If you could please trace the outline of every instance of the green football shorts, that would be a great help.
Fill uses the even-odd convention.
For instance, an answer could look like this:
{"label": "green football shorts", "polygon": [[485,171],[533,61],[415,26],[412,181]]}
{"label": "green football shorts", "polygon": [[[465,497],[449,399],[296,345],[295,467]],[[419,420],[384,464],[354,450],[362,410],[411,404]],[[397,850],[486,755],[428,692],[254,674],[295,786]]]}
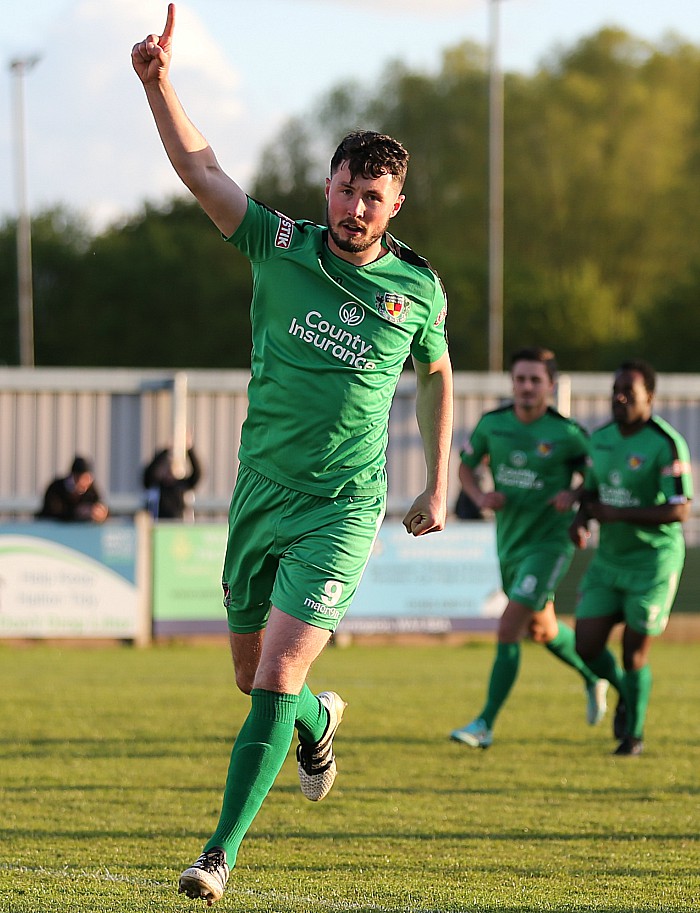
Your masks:
{"label": "green football shorts", "polygon": [[240,466],[229,512],[229,532],[222,579],[229,630],[238,633],[249,633],[264,629],[272,604],[283,612],[314,626],[333,632],[349,607],[366,565],[384,515],[385,496],[327,498],[305,494],[280,485],[244,466]]}
{"label": "green football shorts", "polygon": [[500,563],[502,582],[504,591],[510,600],[524,604],[536,612],[541,611],[549,600],[553,599],[558,585],[570,566],[573,556],[573,547],[547,548],[546,544],[540,550]]}
{"label": "green football shorts", "polygon": [[665,630],[677,591],[684,562],[684,554],[673,553],[665,556],[657,556],[657,560],[649,562],[649,567],[619,568],[595,555],[581,582],[575,614],[577,619],[613,616],[624,622],[637,633],[658,637]]}

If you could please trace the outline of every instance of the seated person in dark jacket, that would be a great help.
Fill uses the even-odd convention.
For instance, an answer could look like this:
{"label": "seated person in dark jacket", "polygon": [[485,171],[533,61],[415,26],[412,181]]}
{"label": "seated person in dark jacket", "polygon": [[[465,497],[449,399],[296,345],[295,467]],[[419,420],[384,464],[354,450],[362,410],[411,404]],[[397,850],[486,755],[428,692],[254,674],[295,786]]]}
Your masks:
{"label": "seated person in dark jacket", "polygon": [[71,522],[102,522],[108,517],[108,509],[94,483],[94,472],[91,462],[82,456],[75,456],[70,473],[67,477],[60,477],[53,480],[46,489],[43,505],[35,517]]}
{"label": "seated person in dark jacket", "polygon": [[178,478],[173,471],[173,455],[171,449],[164,449],[158,452],[144,471],[143,484],[147,492],[147,508],[155,519],[183,519],[185,507],[185,493],[197,485],[201,477],[201,467],[193,447],[189,446],[187,453],[191,469],[191,474]]}

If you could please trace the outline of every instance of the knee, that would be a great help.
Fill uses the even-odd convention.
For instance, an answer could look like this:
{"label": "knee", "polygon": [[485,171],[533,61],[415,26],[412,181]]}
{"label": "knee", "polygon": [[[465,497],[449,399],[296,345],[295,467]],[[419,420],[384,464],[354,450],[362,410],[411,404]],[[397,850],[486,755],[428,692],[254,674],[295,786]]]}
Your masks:
{"label": "knee", "polygon": [[554,638],[549,636],[545,627],[534,622],[529,627],[529,634],[530,638],[534,643],[541,644],[546,644]]}
{"label": "knee", "polygon": [[498,643],[518,643],[522,640],[523,632],[510,625],[500,624],[498,630],[497,637]]}
{"label": "knee", "polygon": [[651,636],[638,634],[626,626],[623,635],[623,664],[626,671],[639,671],[647,665],[649,660],[649,653],[652,641]]}
{"label": "knee", "polygon": [[559,626],[554,609],[554,604],[551,599],[547,599],[545,603],[537,610],[532,611],[529,619],[528,628],[528,633],[531,640],[536,643],[542,645],[547,645],[556,638],[559,630]]}
{"label": "knee", "polygon": [[558,627],[555,620],[554,624],[545,619],[535,615],[529,625],[529,635],[532,641],[538,644],[546,645],[556,638],[558,631]]}
{"label": "knee", "polygon": [[637,672],[648,664],[648,658],[646,652],[638,650],[630,652],[624,651],[623,654],[623,666],[626,671]]}
{"label": "knee", "polygon": [[519,643],[526,634],[530,619],[527,610],[520,610],[520,607],[510,602],[500,619],[498,627],[498,641],[501,643]]}
{"label": "knee", "polygon": [[249,695],[253,688],[253,676],[248,673],[248,670],[236,669],[235,672],[235,680],[237,688],[244,694]]}

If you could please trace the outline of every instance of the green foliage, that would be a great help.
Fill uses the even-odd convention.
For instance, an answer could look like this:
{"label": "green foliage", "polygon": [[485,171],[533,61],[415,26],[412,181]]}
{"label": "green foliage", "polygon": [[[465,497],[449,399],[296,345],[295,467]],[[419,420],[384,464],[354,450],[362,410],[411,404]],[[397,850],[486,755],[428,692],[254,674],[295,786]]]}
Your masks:
{"label": "green foliage", "polygon": [[296,219],[308,219],[323,224],[325,217],[325,204],[322,179],[324,175],[322,168],[311,152],[313,142],[306,119],[291,119],[281,133],[278,142],[268,147],[263,153],[258,176],[255,181],[252,196]]}
{"label": "green foliage", "polygon": [[[538,341],[553,346],[567,370],[608,370],[622,352],[633,353],[644,346],[643,324],[679,274],[685,274],[693,259],[700,186],[700,50],[670,36],[658,48],[615,29],[605,29],[570,48],[557,50],[533,77],[505,75],[505,348]],[[374,99],[348,89],[330,92],[300,147],[305,157],[311,152],[310,134],[319,131],[331,149],[341,134],[359,124],[395,134],[413,153],[406,189],[407,203],[393,229],[435,265],[446,284],[450,301],[449,324],[453,362],[458,369],[486,368],[487,272],[488,81],[483,52],[468,43],[446,51],[440,71],[435,76],[412,72],[397,64],[389,66]],[[682,331],[678,324],[669,328],[671,351]],[[674,360],[676,371],[698,363]],[[281,193],[274,204],[284,210],[286,201]],[[266,187],[275,178],[265,170]],[[303,209],[297,194],[293,206]]]}
{"label": "green foliage", "polygon": [[[335,687],[350,704],[336,742],[339,776],[333,791],[322,804],[307,803],[300,794],[292,751],[244,842],[219,910],[252,913],[687,913],[696,910],[700,886],[697,863],[697,775],[700,747],[692,726],[700,693],[700,648],[696,643],[655,642],[651,658],[655,677],[645,755],[638,759],[613,759],[609,720],[595,730],[585,725],[581,680],[539,646],[525,644],[520,678],[499,720],[493,748],[478,752],[448,741],[447,734],[481,705],[494,644],[354,647],[326,650],[314,666],[311,688]],[[162,647],[141,651],[118,647],[87,650],[54,646],[0,650],[0,741],[3,819],[0,828],[0,909],[21,913],[145,913],[202,909],[176,894],[176,877],[199,853],[216,820],[233,737],[247,712],[248,700],[234,690],[227,645]]]}
{"label": "green foliage", "polygon": [[250,348],[249,310],[250,294],[249,264],[232,248],[225,243],[196,203],[175,199],[164,209],[145,208],[144,213],[96,238],[86,262],[76,303],[93,300],[97,312],[90,353],[75,347],[70,355],[72,364],[161,367],[230,367],[248,363]]}
{"label": "green foliage", "polygon": [[[520,104],[510,103],[520,121],[515,133],[519,144],[508,159],[506,219],[511,266],[516,259],[542,267],[546,286],[556,294],[576,276],[597,276],[601,295],[591,286],[590,306],[576,323],[576,335],[590,337],[587,316],[605,306],[609,319],[599,326],[598,338],[587,338],[584,349],[595,348],[604,358],[593,363],[576,359],[578,368],[608,367],[610,349],[622,344],[631,349],[640,344],[639,316],[651,308],[670,277],[687,266],[690,249],[685,235],[690,229],[697,200],[698,180],[690,176],[689,159],[697,141],[695,118],[700,96],[688,73],[700,74],[700,52],[678,43],[662,51],[609,28],[584,41],[536,76],[534,96],[526,86]],[[685,174],[687,202],[678,197],[679,176]]]}
{"label": "green foliage", "polygon": [[[81,326],[66,326],[65,319],[72,305],[89,241],[89,230],[75,213],[60,208],[44,211],[32,222],[34,323],[36,358],[38,364],[66,363],[51,361],[51,352],[61,348],[63,337],[73,332],[80,337],[82,331]],[[0,363],[16,364],[18,360],[18,320],[16,254],[16,223],[8,220],[0,228],[0,351]]]}
{"label": "green foliage", "polygon": [[15,222],[6,222],[0,229],[0,365],[9,364],[17,364],[19,360],[18,319],[17,262]]}
{"label": "green foliage", "polygon": [[[695,303],[700,295],[697,248],[697,214],[700,209],[700,49],[671,34],[655,45],[608,27],[568,47],[555,48],[534,75],[505,74],[504,329],[506,352],[526,342],[551,345],[565,370],[609,370],[623,356],[645,352],[658,366],[679,371],[699,371]],[[311,112],[292,118],[262,155],[252,195],[291,216],[322,222],[325,216],[323,185],[332,151],[345,133],[359,126],[395,134],[412,152],[404,206],[392,229],[434,265],[447,287],[452,358],[457,370],[482,370],[487,367],[488,275],[488,76],[485,50],[468,42],[446,50],[437,73],[410,71],[402,62],[389,62],[377,86],[350,82],[332,88]],[[249,363],[249,267],[245,259],[225,245],[195,203],[175,200],[160,208],[149,206],[128,221],[91,238],[77,216],[62,210],[43,213],[33,222],[37,364],[47,365],[112,365],[158,367],[246,367]],[[0,363],[17,363],[17,322],[14,224],[0,225]]]}
{"label": "green foliage", "polygon": [[[249,312],[251,281],[249,264],[222,238],[196,203],[176,198],[159,210],[149,205],[138,215],[91,238],[73,216],[63,211],[45,213],[33,222],[36,362],[41,365],[215,368],[248,365],[250,356],[250,331]],[[14,257],[14,225],[7,225],[0,235],[0,281],[14,292],[0,298],[0,326],[8,328],[0,340],[0,359],[16,364],[16,283],[9,250]]]}
{"label": "green foliage", "polygon": [[700,371],[700,260],[691,265],[686,274],[669,284],[669,288],[661,294],[654,308],[642,315],[640,353],[661,371],[673,372],[680,369],[694,373]]}

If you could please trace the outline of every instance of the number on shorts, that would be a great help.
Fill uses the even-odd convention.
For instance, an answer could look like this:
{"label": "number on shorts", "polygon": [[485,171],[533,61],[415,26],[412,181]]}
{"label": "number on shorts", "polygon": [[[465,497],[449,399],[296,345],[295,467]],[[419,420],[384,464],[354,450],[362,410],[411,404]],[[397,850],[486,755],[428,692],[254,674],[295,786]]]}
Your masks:
{"label": "number on shorts", "polygon": [[344,587],[340,581],[334,580],[327,580],[324,586],[324,594],[320,596],[321,601],[326,607],[335,607],[341,598]]}

